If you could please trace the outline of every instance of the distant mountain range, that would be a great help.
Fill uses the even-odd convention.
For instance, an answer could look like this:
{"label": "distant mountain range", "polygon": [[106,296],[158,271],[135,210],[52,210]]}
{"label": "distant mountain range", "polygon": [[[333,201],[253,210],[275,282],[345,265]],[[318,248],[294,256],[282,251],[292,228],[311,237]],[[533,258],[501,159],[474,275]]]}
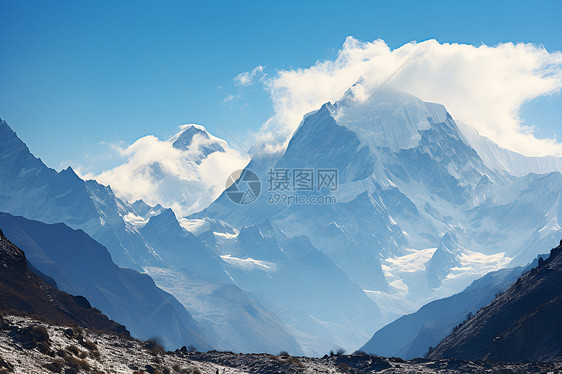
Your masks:
{"label": "distant mountain range", "polygon": [[213,348],[195,321],[177,300],[156,286],[150,277],[130,269],[120,268],[112,262],[110,255],[105,248],[80,230],[74,230],[63,224],[47,224],[0,212],[0,226],[7,237],[20,248],[24,249],[28,260],[41,272],[52,277],[60,289],[71,294],[85,296],[93,306],[104,312],[110,318],[127,327],[134,337],[145,339],[159,337],[166,346],[171,348],[186,345],[192,345],[206,349]]}
{"label": "distant mountain range", "polygon": [[[180,162],[182,167],[203,170],[208,161],[225,153],[228,146],[197,126],[187,126],[165,144],[173,153],[158,154],[158,162],[128,163],[142,178],[157,186],[160,179],[174,188],[166,192],[166,203],[152,206],[141,200],[130,203],[116,196],[111,187],[80,179],[70,168],[57,173],[37,159],[4,121],[0,123],[0,211],[48,223],[62,222],[74,229],[80,229],[107,248],[116,265],[147,273],[160,288],[174,296],[174,309],[186,308],[211,344],[222,350],[302,353],[318,356],[333,348],[358,349],[382,326],[431,302],[460,292],[474,280],[499,269],[525,265],[562,236],[560,224],[562,176],[557,170],[558,158],[530,158],[501,150],[460,128],[442,105],[426,102],[407,94],[381,89],[368,103],[360,104],[352,88],[340,99],[306,115],[283,152],[272,154],[260,151],[253,155],[242,175],[254,172],[262,184],[256,200],[246,205],[232,200],[232,189],[227,189],[204,210],[182,217],[170,202],[183,200],[195,178],[188,172],[169,173],[169,162]],[[419,355],[419,349],[441,336],[430,327],[418,329],[420,344],[411,335],[389,348],[401,355]],[[492,296],[485,291],[459,307],[446,323],[453,323],[466,312],[485,304]],[[503,271],[482,282],[500,291],[513,276]],[[296,180],[295,173],[311,172],[305,179]],[[219,339],[226,330],[229,339]],[[189,163],[181,157],[190,154]]]}
{"label": "distant mountain range", "polygon": [[[116,197],[110,187],[103,186],[92,180],[83,181],[69,168],[59,172],[49,168],[31,154],[27,147],[4,121],[0,121],[0,211],[48,223],[64,223],[74,229],[83,230],[87,235],[63,229],[59,226],[47,230],[37,222],[18,232],[25,244],[33,244],[26,250],[39,249],[26,236],[43,235],[47,231],[60,242],[74,242],[75,248],[94,248],[90,251],[76,250],[74,259],[65,257],[52,241],[40,250],[50,254],[40,256],[44,263],[35,265],[54,278],[64,275],[65,281],[59,280],[62,285],[90,291],[96,296],[89,295],[104,312],[127,323],[134,336],[141,338],[160,336],[170,349],[195,342],[201,347],[208,347],[211,340],[215,348],[242,352],[265,351],[276,353],[282,350],[300,354],[300,347],[286,327],[273,312],[262,306],[256,298],[239,289],[224,272],[222,259],[208,250],[202,242],[179,225],[174,215],[160,206],[152,207],[140,200],[133,203],[128,203]],[[152,273],[159,269],[178,268],[180,276],[192,276],[191,271],[197,271],[198,289],[213,290],[227,285],[232,292],[200,292],[187,298],[185,292],[179,293],[183,304],[153,285],[149,276],[118,268],[114,265]],[[110,293],[100,292],[101,284],[88,285],[87,273],[104,282],[99,276],[108,273],[120,280]],[[208,325],[204,341],[199,338],[201,332],[194,328],[194,322],[186,308],[200,315],[201,305],[205,305],[205,316],[199,316],[199,322]],[[232,310],[235,303],[240,311],[251,311],[242,318]],[[230,331],[231,339],[223,339],[221,328]],[[132,292],[130,303],[124,303],[121,297]],[[96,262],[88,265],[88,256],[99,257]],[[211,284],[206,281],[215,268]],[[48,260],[50,255],[57,255],[57,261]],[[90,236],[106,247],[110,257],[104,248],[89,237]],[[154,322],[146,319],[163,316]],[[136,286],[127,284],[136,278]],[[66,250],[72,253],[73,249],[69,244]],[[210,259],[200,257],[207,254],[212,255]],[[123,280],[124,274],[129,274],[129,280]],[[176,261],[178,255],[182,261]]]}

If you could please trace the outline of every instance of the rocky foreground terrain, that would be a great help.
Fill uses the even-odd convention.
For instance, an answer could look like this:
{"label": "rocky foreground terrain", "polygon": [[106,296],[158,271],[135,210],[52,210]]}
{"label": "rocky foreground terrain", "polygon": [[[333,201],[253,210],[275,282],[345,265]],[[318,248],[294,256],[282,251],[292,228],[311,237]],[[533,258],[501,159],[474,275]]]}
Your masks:
{"label": "rocky foreground terrain", "polygon": [[475,362],[456,360],[434,360],[418,359],[405,361],[397,358],[388,358],[358,354],[352,355],[335,355],[318,358],[279,356],[264,354],[237,354],[226,352],[190,352],[185,348],[172,352],[165,352],[157,342],[151,341],[144,342],[121,335],[97,333],[77,327],[71,328],[64,326],[52,325],[27,317],[9,315],[2,317],[0,335],[0,374],[9,373],[207,373],[215,374],[246,373],[447,373],[562,373],[562,360],[545,363],[521,363],[517,364],[484,362]]}

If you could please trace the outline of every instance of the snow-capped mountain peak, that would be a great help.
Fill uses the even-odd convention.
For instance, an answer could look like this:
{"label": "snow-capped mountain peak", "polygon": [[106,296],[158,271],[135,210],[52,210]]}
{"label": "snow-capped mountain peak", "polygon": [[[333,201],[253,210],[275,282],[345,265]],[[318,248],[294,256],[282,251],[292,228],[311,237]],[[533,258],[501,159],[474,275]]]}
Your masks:
{"label": "snow-capped mountain peak", "polygon": [[372,148],[383,147],[389,148],[396,153],[401,149],[408,149],[416,147],[422,139],[419,131],[431,129],[431,123],[442,123],[446,121],[448,114],[444,106],[440,104],[425,102],[418,98],[407,93],[385,89],[377,92],[365,101],[358,102],[351,89],[332,107],[334,119],[341,125],[346,127],[355,132],[363,142]]}
{"label": "snow-capped mountain peak", "polygon": [[168,140],[172,143],[173,147],[180,150],[189,152],[200,156],[194,161],[199,162],[203,159],[212,153],[217,152],[225,152],[226,142],[208,133],[204,126],[193,124],[188,124],[180,126],[181,131]]}
{"label": "snow-capped mountain peak", "polygon": [[[284,153],[271,158],[253,158],[248,167],[259,174],[262,181],[268,181],[268,170],[337,170],[337,189],[328,193],[335,197],[332,203],[295,205],[280,208],[267,203],[267,193],[245,210],[234,206],[224,194],[195,218],[206,218],[224,221],[242,233],[244,226],[270,221],[275,237],[303,235],[335,262],[387,312],[391,312],[386,299],[371,296],[382,294],[381,284],[404,306],[413,308],[427,301],[459,291],[482,272],[500,268],[517,256],[519,262],[528,261],[546,240],[553,240],[560,232],[554,216],[560,214],[559,199],[560,187],[553,185],[562,178],[560,174],[551,175],[547,183],[541,176],[533,175],[518,179],[486,164],[457,125],[443,105],[426,102],[410,95],[383,89],[371,96],[356,97],[352,88],[343,98],[306,115],[292,136]],[[412,269],[409,265],[412,261],[423,266]],[[526,217],[524,227],[516,217]],[[542,227],[553,228],[539,232]]]}
{"label": "snow-capped mountain peak", "polygon": [[205,207],[219,195],[228,176],[234,171],[243,167],[247,162],[247,157],[228,147],[227,142],[212,135],[202,125],[188,124],[179,127],[179,132],[167,140],[161,140],[151,135],[140,138],[121,152],[128,157],[123,164],[92,177],[103,184],[110,185],[118,196],[128,201],[141,199],[150,205],[158,204],[172,209],[181,216],[191,213]]}

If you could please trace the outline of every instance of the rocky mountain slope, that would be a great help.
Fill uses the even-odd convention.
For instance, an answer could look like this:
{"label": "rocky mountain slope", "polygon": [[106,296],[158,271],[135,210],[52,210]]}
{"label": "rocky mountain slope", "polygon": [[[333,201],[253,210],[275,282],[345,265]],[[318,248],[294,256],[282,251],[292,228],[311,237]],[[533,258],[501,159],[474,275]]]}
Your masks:
{"label": "rocky mountain slope", "polygon": [[[99,334],[86,329],[79,329],[47,324],[27,317],[4,316],[0,336],[0,372],[21,374],[34,373],[129,373],[133,374],[150,373],[236,374],[247,373],[273,374],[282,373],[323,373],[327,374],[340,373],[423,373],[463,373],[502,372],[515,374],[556,372],[562,370],[562,361],[517,364],[507,363],[475,362],[456,360],[432,360],[420,359],[408,361],[396,358],[387,358],[362,354],[346,355],[342,354],[327,355],[322,358],[297,357],[284,355],[254,354],[236,354],[229,352],[191,352],[184,347],[173,352],[166,352],[153,342],[144,342],[111,334]],[[40,349],[29,346],[23,338],[26,331],[41,331],[43,337]]]}
{"label": "rocky mountain slope", "polygon": [[38,276],[29,269],[25,254],[4,236],[0,230],[0,313],[15,313],[33,316],[54,324],[61,324],[87,327],[97,331],[119,334],[123,336],[129,336],[128,331],[122,326],[110,320],[98,310],[93,308],[84,296],[73,296],[61,291]]}
{"label": "rocky mountain slope", "polygon": [[437,345],[458,325],[465,321],[468,315],[472,315],[492,301],[498,293],[503,292],[513,284],[521,274],[536,266],[538,262],[536,260],[524,267],[508,268],[492,272],[476,280],[462,292],[449,297],[433,301],[425,305],[414,313],[405,315],[390,323],[375,333],[372,337],[361,349],[368,353],[407,359],[423,357],[427,354],[429,348]]}
{"label": "rocky mountain slope", "polygon": [[215,349],[232,350],[238,352],[264,352],[273,353],[283,349],[295,354],[302,353],[302,349],[287,326],[281,320],[273,309],[263,304],[263,297],[256,295],[251,288],[247,288],[243,283],[234,281],[231,276],[233,269],[220,255],[224,253],[208,246],[193,234],[181,226],[172,210],[168,209],[152,217],[147,224],[138,229],[148,243],[157,249],[158,253],[166,262],[166,266],[147,266],[143,269],[154,279],[158,286],[175,296],[190,312],[213,341]]}
{"label": "rocky mountain slope", "polygon": [[[231,373],[235,371],[225,371],[222,366],[209,363],[199,363],[189,360],[166,355],[164,349],[155,341],[145,342],[106,332],[102,333],[87,329],[50,324],[27,317],[18,317],[4,314],[0,331],[0,372],[5,373],[113,373],[216,373],[216,371]],[[38,344],[29,345],[29,336],[34,337]]]}
{"label": "rocky mountain slope", "polygon": [[169,294],[158,288],[148,276],[129,269],[120,268],[112,262],[111,257],[105,248],[80,230],[74,230],[63,224],[47,224],[0,212],[0,227],[15,244],[24,250],[28,259],[37,269],[53,278],[61,290],[73,294],[84,295],[97,308],[101,310],[113,320],[125,325],[135,338],[146,339],[158,336],[169,349],[185,345],[194,345],[204,349],[210,349],[211,345],[191,315],[184,309],[182,305]]}
{"label": "rocky mountain slope", "polygon": [[552,360],[562,356],[562,287],[562,240],[560,245],[552,250],[549,258],[545,260],[540,259],[538,265],[519,278],[515,284],[467,321],[458,327],[431,352],[429,358],[457,358],[473,360],[510,361],[520,362],[537,360],[542,361]]}

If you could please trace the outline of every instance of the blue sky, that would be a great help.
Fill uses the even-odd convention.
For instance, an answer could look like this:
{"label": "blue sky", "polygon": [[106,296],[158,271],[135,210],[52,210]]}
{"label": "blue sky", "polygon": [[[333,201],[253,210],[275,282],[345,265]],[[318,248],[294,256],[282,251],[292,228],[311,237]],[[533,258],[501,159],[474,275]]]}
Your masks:
{"label": "blue sky", "polygon": [[[434,38],[441,42],[495,45],[501,42],[530,42],[543,45],[548,51],[562,50],[562,2],[482,1],[460,2],[445,1],[343,2],[318,1],[238,2],[139,1],[135,2],[0,1],[0,115],[49,166],[58,168],[70,161],[96,171],[112,166],[105,143],[129,144],[148,133],[164,138],[176,132],[175,126],[185,123],[202,123],[214,134],[232,143],[226,134],[158,68],[149,56],[153,56],[163,65],[238,139],[243,139],[248,130],[257,130],[273,112],[269,95],[259,86],[235,87],[233,77],[258,65],[265,66],[268,74],[274,74],[276,70],[310,66],[318,60],[334,58],[346,37],[351,35],[360,40],[369,41],[381,38],[393,49],[413,40],[420,41]],[[524,105],[522,115],[525,123],[538,126],[538,136],[551,136],[559,130],[562,102],[559,95],[540,99]],[[227,104],[222,100],[229,95],[241,95]]]}

